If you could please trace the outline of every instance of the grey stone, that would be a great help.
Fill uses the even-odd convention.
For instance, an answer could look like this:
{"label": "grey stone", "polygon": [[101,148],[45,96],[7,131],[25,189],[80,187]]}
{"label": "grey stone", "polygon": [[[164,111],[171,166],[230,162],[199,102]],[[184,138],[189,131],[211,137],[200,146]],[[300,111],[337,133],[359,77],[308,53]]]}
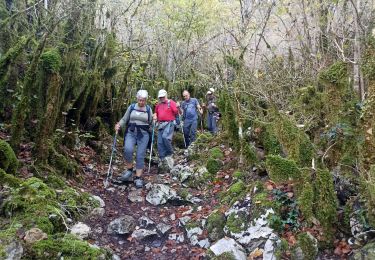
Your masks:
{"label": "grey stone", "polygon": [[263,257],[264,260],[276,260],[277,258],[275,254],[275,253],[277,246],[280,242],[280,240],[277,235],[273,233],[274,234],[271,234],[269,238],[266,242],[264,246]]}
{"label": "grey stone", "polygon": [[202,248],[208,248],[210,247],[210,243],[208,239],[203,239],[205,240],[200,240],[198,243],[198,245]]}
{"label": "grey stone", "polygon": [[98,196],[94,195],[93,194],[92,198],[97,201],[98,201],[101,208],[104,208],[105,207],[105,203],[103,199]]}
{"label": "grey stone", "polygon": [[167,233],[167,232],[173,227],[164,223],[158,223],[160,224],[156,224],[158,225],[156,226],[159,231],[163,234]]}
{"label": "grey stone", "polygon": [[128,195],[128,199],[132,202],[134,203],[139,202],[143,202],[144,200],[143,196],[142,195],[142,191],[141,189],[137,189],[139,190],[130,191]]}
{"label": "grey stone", "polygon": [[145,228],[149,227],[155,224],[155,222],[149,218],[145,216],[143,216],[139,219],[138,223],[139,222],[140,227]]}
{"label": "grey stone", "polygon": [[78,222],[78,223],[72,226],[70,232],[72,234],[76,235],[78,238],[83,239],[87,238],[89,235],[91,231],[91,228],[87,225],[81,222]]}
{"label": "grey stone", "polygon": [[170,218],[173,222],[176,218],[176,215],[174,213],[170,215]]}
{"label": "grey stone", "polygon": [[224,237],[211,246],[210,249],[216,256],[218,256],[226,252],[228,252],[232,253],[236,260],[245,260],[247,259],[244,248],[233,239],[232,238]]}
{"label": "grey stone", "polygon": [[166,185],[162,184],[154,184],[151,189],[148,193],[146,197],[146,200],[153,205],[158,205],[166,203],[167,201],[176,197],[177,196],[176,191],[175,191]]}
{"label": "grey stone", "polygon": [[114,254],[113,253],[111,260],[121,260],[121,259],[118,255]]}
{"label": "grey stone", "polygon": [[23,250],[22,244],[18,241],[14,240],[7,245],[5,247],[5,260],[20,260],[23,254],[24,248]]}
{"label": "grey stone", "polygon": [[354,251],[354,260],[371,259],[375,259],[375,242],[372,242],[367,244],[362,248]]}
{"label": "grey stone", "polygon": [[152,230],[144,229],[140,229],[133,231],[132,236],[132,237],[138,240],[141,240],[148,237],[157,235],[157,232]]}
{"label": "grey stone", "polygon": [[193,227],[195,228],[187,229],[186,230],[188,239],[189,238],[192,245],[197,245],[199,241],[197,237],[203,233],[203,230],[199,227]]}
{"label": "grey stone", "polygon": [[185,226],[188,221],[190,221],[191,217],[187,216],[185,216],[180,218],[179,217],[179,221],[182,226]]}
{"label": "grey stone", "polygon": [[179,182],[183,182],[189,178],[193,173],[192,169],[188,166],[181,165],[177,165],[173,167],[171,171],[172,176],[178,177],[177,178],[181,181]]}
{"label": "grey stone", "polygon": [[90,214],[91,217],[103,217],[105,213],[105,209],[103,208],[94,208]]}
{"label": "grey stone", "polygon": [[121,217],[116,219],[111,222],[110,223],[107,229],[107,233],[110,234],[120,234],[120,235],[124,234],[128,234],[134,231],[135,227],[136,227],[136,223],[135,219],[131,216],[127,215],[125,215]]}

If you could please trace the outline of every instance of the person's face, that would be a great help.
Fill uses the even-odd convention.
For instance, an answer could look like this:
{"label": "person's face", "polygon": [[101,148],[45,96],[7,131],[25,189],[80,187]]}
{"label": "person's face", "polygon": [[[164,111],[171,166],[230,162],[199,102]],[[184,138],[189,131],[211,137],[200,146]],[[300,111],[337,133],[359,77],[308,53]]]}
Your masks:
{"label": "person's face", "polygon": [[139,108],[140,107],[144,107],[146,104],[147,99],[145,98],[138,98],[137,100]]}
{"label": "person's face", "polygon": [[189,100],[190,96],[190,93],[188,92],[183,92],[183,97],[185,100]]}
{"label": "person's face", "polygon": [[165,95],[164,97],[159,97],[159,101],[162,102],[164,102],[166,99]]}

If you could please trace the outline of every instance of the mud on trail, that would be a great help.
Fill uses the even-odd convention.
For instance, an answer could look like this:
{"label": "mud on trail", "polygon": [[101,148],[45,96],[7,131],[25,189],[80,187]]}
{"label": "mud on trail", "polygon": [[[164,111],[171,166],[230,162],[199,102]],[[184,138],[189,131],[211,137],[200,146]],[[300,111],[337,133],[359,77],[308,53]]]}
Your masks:
{"label": "mud on trail", "polygon": [[[90,167],[84,167],[84,180],[81,184],[75,183],[80,189],[102,198],[105,203],[105,212],[103,216],[94,215],[86,217],[83,221],[93,229],[88,242],[99,246],[110,249],[122,259],[202,259],[205,254],[206,249],[192,245],[179,218],[189,217],[193,220],[200,220],[207,217],[217,202],[212,194],[203,192],[197,189],[187,188],[178,180],[174,180],[169,173],[159,175],[157,165],[152,165],[149,173],[145,170],[144,176],[145,185],[144,189],[136,189],[133,182],[119,184],[116,180],[123,170],[123,160],[119,152],[114,160],[114,169],[112,179],[106,189],[103,183],[106,178],[108,165],[97,164],[96,153],[92,150],[86,154],[85,164]],[[131,233],[124,235],[115,235],[106,233],[110,222],[125,215],[130,215],[137,221],[137,229],[141,227],[140,219],[146,217],[155,223],[143,228],[150,230],[156,230],[156,225],[163,223],[171,227],[164,235],[159,231],[154,235],[141,239],[134,238]],[[183,189],[195,197],[202,199],[198,205],[185,201],[170,201],[161,205],[153,205],[146,200],[146,196],[149,191],[147,187],[151,184],[165,184],[178,192]],[[184,160],[181,150],[179,155],[175,155],[175,165]],[[202,240],[207,238],[207,233],[205,230],[197,239]],[[134,202],[130,201],[129,195],[135,197]],[[93,170],[93,164],[97,170]],[[118,152],[122,150],[118,147]]]}

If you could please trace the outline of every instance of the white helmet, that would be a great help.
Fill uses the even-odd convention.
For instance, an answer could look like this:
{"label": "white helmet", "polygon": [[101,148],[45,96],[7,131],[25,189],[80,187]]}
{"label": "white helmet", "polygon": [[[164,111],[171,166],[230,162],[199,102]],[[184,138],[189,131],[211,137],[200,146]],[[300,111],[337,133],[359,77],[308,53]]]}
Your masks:
{"label": "white helmet", "polygon": [[138,91],[136,95],[137,98],[142,98],[146,99],[148,98],[148,94],[147,90],[144,90],[142,89]]}
{"label": "white helmet", "polygon": [[209,91],[213,93],[215,92],[214,88],[210,88]]}
{"label": "white helmet", "polygon": [[167,91],[163,89],[162,89],[160,90],[159,90],[158,94],[158,98],[163,97],[165,97],[167,95]]}

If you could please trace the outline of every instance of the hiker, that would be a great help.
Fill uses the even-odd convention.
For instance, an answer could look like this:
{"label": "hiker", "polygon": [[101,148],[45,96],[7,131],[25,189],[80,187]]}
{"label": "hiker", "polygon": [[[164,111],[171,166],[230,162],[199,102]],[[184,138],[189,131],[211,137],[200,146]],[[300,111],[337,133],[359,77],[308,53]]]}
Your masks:
{"label": "hiker", "polygon": [[197,128],[198,112],[202,115],[203,111],[197,99],[195,98],[191,98],[190,95],[189,91],[185,90],[183,92],[183,96],[184,100],[181,104],[180,109],[180,113],[182,114],[183,126],[183,134],[184,134],[186,149],[194,140],[195,142]]}
{"label": "hiker", "polygon": [[174,133],[175,123],[175,118],[179,113],[178,108],[178,104],[174,101],[167,98],[167,90],[161,89],[158,93],[158,97],[159,101],[155,108],[154,118],[153,119],[158,122],[158,136],[157,145],[159,156],[160,162],[166,161],[169,167],[173,167],[173,161],[172,156],[173,152],[172,143],[172,138]]}
{"label": "hiker", "polygon": [[219,115],[218,111],[219,111],[216,103],[217,99],[215,95],[214,94],[214,89],[212,88],[210,88],[206,95],[207,104],[208,116],[207,122],[208,124],[208,129],[214,136],[217,132],[217,122]]}
{"label": "hiker", "polygon": [[122,128],[126,127],[124,143],[124,157],[127,170],[123,172],[122,176],[118,179],[121,181],[128,181],[133,175],[133,152],[136,144],[137,145],[136,158],[136,168],[135,172],[134,183],[137,188],[143,188],[144,183],[141,177],[143,173],[145,156],[150,136],[149,135],[150,127],[152,123],[152,112],[151,107],[147,104],[148,92],[145,90],[139,90],[136,95],[137,99],[137,103],[131,104],[122,118],[115,126],[116,133]]}

